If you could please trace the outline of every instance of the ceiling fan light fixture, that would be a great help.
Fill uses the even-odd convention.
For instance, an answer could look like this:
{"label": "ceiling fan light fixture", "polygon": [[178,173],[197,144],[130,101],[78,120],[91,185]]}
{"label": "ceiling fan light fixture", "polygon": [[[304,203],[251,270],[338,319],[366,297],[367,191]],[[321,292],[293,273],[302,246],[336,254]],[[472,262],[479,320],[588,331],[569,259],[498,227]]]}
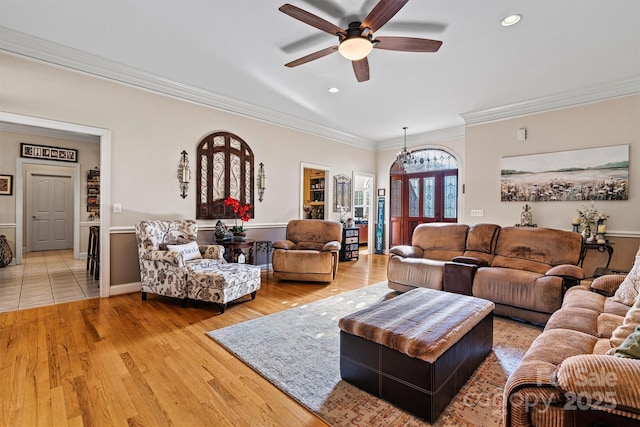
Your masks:
{"label": "ceiling fan light fixture", "polygon": [[508,27],[517,24],[522,19],[522,15],[518,14],[513,14],[506,17],[501,21],[501,25],[504,27]]}
{"label": "ceiling fan light fixture", "polygon": [[360,60],[366,57],[370,53],[373,48],[371,41],[368,38],[360,36],[353,36],[345,39],[341,42],[338,48],[339,53],[344,57],[352,61]]}

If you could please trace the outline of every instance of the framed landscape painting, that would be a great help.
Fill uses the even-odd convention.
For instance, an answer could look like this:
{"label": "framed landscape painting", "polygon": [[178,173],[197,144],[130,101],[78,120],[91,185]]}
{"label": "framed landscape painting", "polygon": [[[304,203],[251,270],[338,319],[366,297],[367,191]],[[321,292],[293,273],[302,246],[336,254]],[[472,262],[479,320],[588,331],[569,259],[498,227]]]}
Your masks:
{"label": "framed landscape painting", "polygon": [[629,145],[612,146],[520,156],[503,157],[501,163],[501,201],[567,201],[612,200],[628,200],[629,192]]}

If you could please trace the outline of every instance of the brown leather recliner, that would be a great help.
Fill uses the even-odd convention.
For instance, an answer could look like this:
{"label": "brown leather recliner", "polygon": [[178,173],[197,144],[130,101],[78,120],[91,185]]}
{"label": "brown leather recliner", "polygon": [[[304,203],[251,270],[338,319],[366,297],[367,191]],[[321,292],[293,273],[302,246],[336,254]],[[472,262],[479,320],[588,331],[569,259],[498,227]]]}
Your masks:
{"label": "brown leather recliner", "polygon": [[272,264],[275,278],[279,279],[322,282],[331,282],[335,277],[338,267],[338,254],[341,247],[342,231],[342,226],[339,222],[323,220],[307,219],[309,220],[292,220],[288,223],[286,233],[286,240],[277,241],[273,243],[274,250]]}

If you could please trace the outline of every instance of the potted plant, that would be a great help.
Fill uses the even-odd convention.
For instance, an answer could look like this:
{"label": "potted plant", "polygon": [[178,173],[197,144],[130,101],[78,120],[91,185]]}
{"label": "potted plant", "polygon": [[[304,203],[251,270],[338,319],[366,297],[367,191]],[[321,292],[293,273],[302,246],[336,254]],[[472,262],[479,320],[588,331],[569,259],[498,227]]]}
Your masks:
{"label": "potted plant", "polygon": [[[230,227],[230,231],[234,234],[234,239],[240,241],[245,239],[246,235],[243,227],[242,222],[247,222],[251,219],[250,212],[252,205],[247,204],[243,206],[236,198],[228,197],[224,202],[224,206],[232,206],[235,218],[234,226]],[[238,217],[241,221],[240,225],[237,224]]]}

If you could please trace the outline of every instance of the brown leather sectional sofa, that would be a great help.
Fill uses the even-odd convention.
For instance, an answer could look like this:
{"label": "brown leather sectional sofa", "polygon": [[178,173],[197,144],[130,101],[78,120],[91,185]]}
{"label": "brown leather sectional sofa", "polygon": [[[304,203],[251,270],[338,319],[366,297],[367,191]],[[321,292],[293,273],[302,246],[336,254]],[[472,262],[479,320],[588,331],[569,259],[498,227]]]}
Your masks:
{"label": "brown leather sectional sofa", "polygon": [[424,287],[472,295],[492,301],[497,305],[494,313],[537,323],[545,323],[552,314],[561,307],[564,291],[584,278],[584,271],[577,265],[581,255],[582,237],[577,233],[555,229],[524,227],[503,227],[493,224],[477,224],[430,223],[419,225],[413,232],[412,245],[391,247],[387,272],[389,288],[403,292],[418,287]]}
{"label": "brown leather sectional sofa", "polygon": [[[504,388],[503,404],[504,426],[510,427],[551,426],[559,427],[590,426],[606,427],[623,426],[640,426],[640,360],[628,357],[615,357],[616,350],[635,329],[640,322],[640,298],[636,297],[635,302],[630,306],[611,297],[626,276],[620,275],[600,276],[589,285],[574,286],[566,292],[562,307],[551,316],[542,334],[534,341],[517,368],[510,376]],[[637,265],[640,258],[640,250],[636,259]]]}

